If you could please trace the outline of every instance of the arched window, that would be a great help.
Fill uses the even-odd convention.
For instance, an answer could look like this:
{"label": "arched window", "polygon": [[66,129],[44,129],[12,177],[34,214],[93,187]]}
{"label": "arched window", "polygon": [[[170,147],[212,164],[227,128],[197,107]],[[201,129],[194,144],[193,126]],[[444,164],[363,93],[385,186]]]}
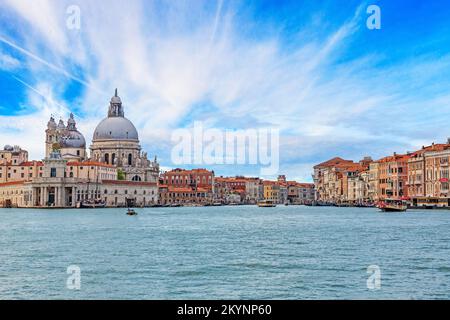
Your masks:
{"label": "arched window", "polygon": [[109,164],[109,154],[105,154],[105,163]]}
{"label": "arched window", "polygon": [[135,175],[134,177],[133,175],[132,181],[141,181],[141,177],[137,175]]}
{"label": "arched window", "polygon": [[132,155],[131,152],[128,156],[128,165],[132,165]]}
{"label": "arched window", "polygon": [[73,178],[73,172],[70,172],[69,176],[71,177],[69,178]]}
{"label": "arched window", "polygon": [[111,164],[113,164],[114,166],[115,162],[116,154],[114,153],[112,153]]}

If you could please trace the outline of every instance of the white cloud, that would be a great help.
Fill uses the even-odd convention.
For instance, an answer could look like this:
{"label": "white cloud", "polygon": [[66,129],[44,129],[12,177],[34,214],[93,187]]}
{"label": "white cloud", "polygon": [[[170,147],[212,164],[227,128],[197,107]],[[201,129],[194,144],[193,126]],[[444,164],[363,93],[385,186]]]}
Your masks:
{"label": "white cloud", "polygon": [[[27,102],[37,109],[32,115],[2,118],[20,129],[20,136],[30,136],[32,141],[1,129],[5,143],[23,142],[23,146],[29,148],[32,157],[43,157],[43,128],[51,112],[66,113],[71,107],[63,99],[65,85],[74,80],[82,84],[85,89],[79,98],[82,118],[78,125],[89,142],[96,124],[106,114],[109,98],[117,86],[125,106],[125,113],[138,127],[142,144],[152,154],[158,150],[166,166],[170,166],[169,159],[171,130],[181,125],[184,118],[194,114],[207,117],[208,124],[222,127],[272,125],[282,130],[282,149],[280,155],[282,160],[304,162],[296,165],[281,166],[296,176],[307,177],[310,160],[302,160],[302,156],[313,156],[319,144],[334,151],[351,142],[368,145],[357,152],[367,154],[370,150],[370,143],[383,141],[399,147],[406,147],[412,133],[399,123],[396,127],[389,119],[406,105],[417,110],[422,101],[406,101],[401,86],[421,86],[420,75],[441,72],[430,59],[417,59],[407,64],[377,69],[372,67],[375,56],[339,62],[358,30],[360,8],[355,8],[355,15],[336,29],[326,29],[327,37],[307,38],[301,36],[320,28],[322,24],[315,24],[298,35],[298,42],[288,50],[278,34],[271,33],[258,37],[248,37],[247,30],[229,2],[218,2],[213,11],[209,2],[185,2],[171,1],[158,8],[156,2],[138,1],[76,1],[81,9],[81,29],[76,31],[65,28],[66,8],[73,1],[26,1],[8,0],[2,5],[14,12],[22,31],[21,53],[26,60],[35,80],[34,87],[44,92],[45,100],[31,89]],[[438,62],[444,69],[449,67],[450,57],[443,57]],[[213,105],[215,111],[207,112],[201,108],[204,103]],[[435,99],[439,106],[445,106],[449,99]],[[39,125],[21,127],[25,120]]]}
{"label": "white cloud", "polygon": [[4,54],[0,52],[0,70],[12,71],[20,67],[20,61],[10,55]]}

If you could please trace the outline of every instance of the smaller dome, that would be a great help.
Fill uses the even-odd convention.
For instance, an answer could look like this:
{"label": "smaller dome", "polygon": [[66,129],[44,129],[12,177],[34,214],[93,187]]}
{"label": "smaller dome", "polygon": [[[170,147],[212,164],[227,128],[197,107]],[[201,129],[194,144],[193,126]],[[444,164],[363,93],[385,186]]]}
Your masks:
{"label": "smaller dome", "polygon": [[13,151],[14,148],[10,145],[5,145],[4,148],[5,151]]}
{"label": "smaller dome", "polygon": [[61,148],[85,148],[86,144],[84,136],[79,132],[75,130],[76,131],[70,131],[64,136],[59,141]]}

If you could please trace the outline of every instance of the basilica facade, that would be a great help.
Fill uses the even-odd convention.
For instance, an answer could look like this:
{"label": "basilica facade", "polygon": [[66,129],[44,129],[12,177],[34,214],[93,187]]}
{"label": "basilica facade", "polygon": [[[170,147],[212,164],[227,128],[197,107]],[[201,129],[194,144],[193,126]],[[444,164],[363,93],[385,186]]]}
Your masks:
{"label": "basilica facade", "polygon": [[6,146],[1,152],[0,167],[0,207],[75,207],[85,202],[99,201],[109,207],[124,206],[149,206],[158,203],[158,188],[159,166],[156,157],[151,162],[141,148],[137,131],[132,122],[125,117],[124,108],[116,90],[110,101],[107,117],[100,122],[94,131],[89,157],[86,147],[86,141],[82,133],[78,131],[74,115],[71,113],[66,125],[62,119],[57,123],[52,116],[48,122],[45,132],[45,158],[41,161],[29,161],[27,152],[19,147]]}
{"label": "basilica facade", "polygon": [[107,117],[100,122],[94,132],[91,148],[91,156],[94,161],[114,165],[124,175],[125,180],[134,181],[144,181],[157,182],[159,171],[159,166],[155,157],[151,162],[147,157],[147,153],[142,151],[140,145],[137,131],[132,122],[125,117],[124,110],[121,99],[118,95],[116,89],[115,94],[111,99]]}

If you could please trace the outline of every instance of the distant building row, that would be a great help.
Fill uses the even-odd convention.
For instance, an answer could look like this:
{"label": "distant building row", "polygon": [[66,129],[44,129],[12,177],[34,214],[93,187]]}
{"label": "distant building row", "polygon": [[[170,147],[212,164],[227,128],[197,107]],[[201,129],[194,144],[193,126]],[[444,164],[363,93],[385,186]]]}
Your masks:
{"label": "distant building row", "polygon": [[100,199],[106,202],[106,206],[125,206],[131,201],[133,205],[141,206],[158,205],[180,205],[193,204],[202,205],[225,204],[254,204],[262,200],[269,200],[278,204],[310,204],[314,199],[314,184],[286,180],[285,176],[281,176],[275,181],[264,180],[256,177],[216,177],[213,171],[205,169],[176,169],[162,173],[157,181],[153,182],[149,181],[119,180],[120,168],[108,163],[87,160],[75,161],[70,161],[60,156],[53,157],[52,153],[42,161],[28,161],[28,153],[18,147],[11,148],[6,147],[0,153],[0,206],[37,207],[73,207],[78,202],[91,199]]}
{"label": "distant building row", "polygon": [[214,172],[204,169],[194,169],[190,170],[176,169],[163,173],[161,176],[159,186],[159,194],[160,204],[165,205],[180,205],[192,203],[197,204],[254,204],[262,200],[270,200],[278,204],[300,204],[311,203],[314,199],[314,184],[300,183],[293,181],[286,181],[285,176],[279,176],[278,181],[271,181],[265,180],[255,177],[245,177],[241,176],[233,177],[215,177]]}
{"label": "distant building row", "polygon": [[450,138],[446,144],[434,144],[424,147],[417,151],[404,154],[394,154],[375,161],[367,157],[357,163],[337,157],[319,164],[314,167],[315,200],[320,202],[334,204],[359,204],[374,203],[388,198],[408,200],[414,206],[450,206],[449,173],[450,147]]}

